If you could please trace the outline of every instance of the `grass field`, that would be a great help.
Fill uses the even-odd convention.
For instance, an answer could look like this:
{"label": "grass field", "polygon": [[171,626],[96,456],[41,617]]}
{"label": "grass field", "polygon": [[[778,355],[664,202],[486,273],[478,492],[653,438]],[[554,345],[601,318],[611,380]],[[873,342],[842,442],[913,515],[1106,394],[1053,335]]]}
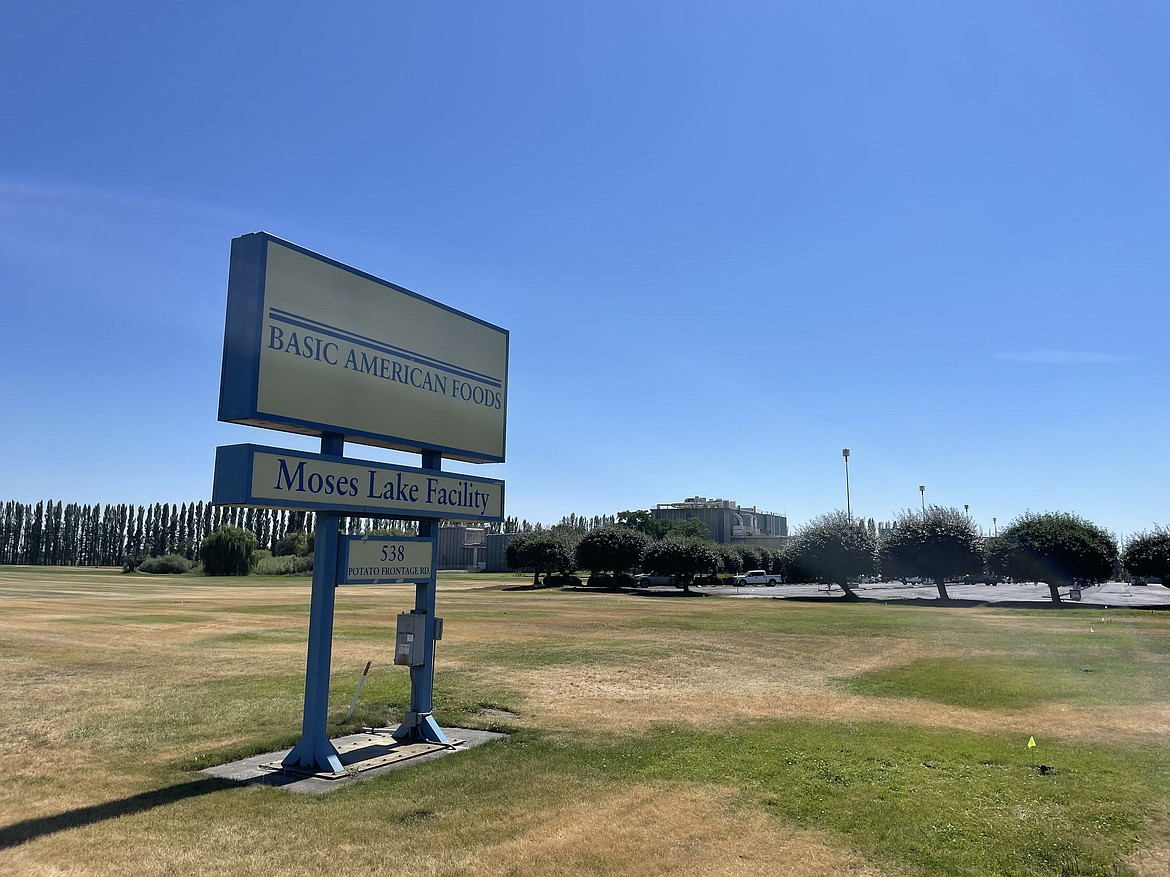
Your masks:
{"label": "grass field", "polygon": [[[208,779],[198,768],[292,745],[300,730],[309,594],[308,579],[122,575],[115,571],[0,567],[0,875],[892,875],[1170,875],[1170,615],[1164,612],[958,608],[503,590],[512,576],[440,576],[438,605],[447,627],[437,658],[435,702],[439,724],[511,731],[508,739],[314,797]],[[398,721],[409,698],[407,673],[390,665],[394,616],[412,606],[413,588],[342,588],[337,600],[330,711],[337,733]],[[340,725],[366,660],[375,662],[353,721]]]}

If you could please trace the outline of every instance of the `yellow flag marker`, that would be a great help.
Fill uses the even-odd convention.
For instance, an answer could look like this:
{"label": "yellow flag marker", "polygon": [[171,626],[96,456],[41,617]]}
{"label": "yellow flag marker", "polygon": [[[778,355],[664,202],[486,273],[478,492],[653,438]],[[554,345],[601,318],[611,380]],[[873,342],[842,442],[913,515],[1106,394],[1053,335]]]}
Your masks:
{"label": "yellow flag marker", "polygon": [[1037,745],[1034,738],[1030,736],[1027,745],[1028,748],[1033,748]]}

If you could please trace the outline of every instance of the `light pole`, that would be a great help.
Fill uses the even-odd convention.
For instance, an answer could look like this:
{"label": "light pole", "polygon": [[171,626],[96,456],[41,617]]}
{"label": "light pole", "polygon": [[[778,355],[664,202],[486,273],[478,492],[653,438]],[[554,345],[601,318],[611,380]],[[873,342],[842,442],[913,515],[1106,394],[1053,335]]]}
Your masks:
{"label": "light pole", "polygon": [[848,462],[850,454],[849,448],[843,448],[842,453],[844,459],[846,491],[847,497],[847,515],[851,520],[851,506],[849,480],[849,475]]}
{"label": "light pole", "polygon": [[965,516],[968,520],[970,519],[969,512],[969,504],[964,504],[964,510]]}
{"label": "light pole", "polygon": [[922,510],[925,515],[925,501],[924,497],[925,491],[925,485],[919,485],[919,488],[922,499]]}

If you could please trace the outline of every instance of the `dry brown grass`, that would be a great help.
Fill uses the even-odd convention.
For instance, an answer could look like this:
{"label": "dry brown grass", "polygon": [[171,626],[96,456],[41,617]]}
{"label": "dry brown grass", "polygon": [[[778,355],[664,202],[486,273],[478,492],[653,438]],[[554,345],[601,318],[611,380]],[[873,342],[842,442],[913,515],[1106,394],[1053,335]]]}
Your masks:
{"label": "dry brown grass", "polygon": [[645,785],[621,790],[585,801],[569,803],[549,814],[547,819],[516,837],[461,858],[453,872],[474,877],[512,873],[515,862],[525,862],[523,873],[553,876],[582,874],[641,875],[701,874],[716,877],[744,875],[788,875],[792,877],[834,877],[840,875],[870,877],[894,872],[879,869],[816,832],[786,828],[779,831],[775,821],[762,814],[732,807],[730,793],[710,787],[667,788]]}
{"label": "dry brown grass", "polygon": [[[185,843],[152,843],[152,837],[162,826],[148,819],[140,832],[130,825],[116,825],[104,833],[96,829],[79,829],[53,843],[43,840],[0,854],[0,873],[33,877],[64,875],[103,877],[122,874],[283,875],[298,877],[407,873],[437,877],[604,875],[639,877],[643,875],[789,875],[793,877],[892,877],[899,872],[878,867],[819,832],[782,826],[768,816],[736,806],[733,793],[716,788],[642,785],[609,792],[600,789],[559,805],[544,805],[540,813],[501,813],[497,825],[473,837],[441,819],[406,830],[362,820],[363,833],[351,832],[319,837],[310,825],[277,826],[263,813],[248,825],[207,822],[198,834],[184,837]],[[46,860],[45,852],[52,850],[65,865]]]}
{"label": "dry brown grass", "polygon": [[[711,668],[694,675],[666,661],[655,667],[643,667],[616,677],[611,668],[579,670],[572,679],[551,678],[544,672],[513,674],[512,681],[530,692],[532,707],[528,717],[533,724],[572,727],[585,730],[604,721],[626,732],[653,723],[675,722],[710,726],[716,704],[721,721],[772,719],[810,719],[836,721],[884,721],[985,732],[1016,731],[1029,735],[1037,733],[1086,740],[1146,737],[1152,734],[1170,734],[1170,705],[1161,704],[1118,707],[1074,707],[1057,704],[1010,712],[967,709],[907,698],[871,698],[831,691],[831,677],[850,673],[839,664],[833,672],[804,670],[782,675],[770,666]],[[899,651],[896,663],[914,659],[916,650]]]}
{"label": "dry brown grass", "polygon": [[[739,601],[681,601],[491,590],[473,578],[442,583],[438,611],[449,618],[438,669],[490,674],[494,684],[525,694],[515,723],[541,729],[637,731],[665,721],[705,727],[756,719],[876,720],[983,731],[1013,730],[1095,740],[1170,734],[1170,705],[1081,709],[1055,705],[1010,713],[963,709],[917,700],[868,698],[841,692],[833,678],[958,652],[904,636],[761,635],[757,632],[691,631],[641,625],[644,617],[747,611]],[[190,753],[168,749],[113,755],[108,744],[78,732],[98,715],[135,716],[151,710],[165,690],[247,675],[304,674],[306,617],[284,608],[309,601],[308,582],[224,585],[131,577],[89,578],[54,572],[33,575],[0,571],[0,726],[6,743],[0,750],[0,826],[114,800],[152,788],[151,770]],[[534,874],[887,875],[827,834],[797,829],[737,804],[731,791],[713,787],[638,786],[615,789],[580,786],[555,806],[510,814],[507,829],[448,844],[440,825],[385,832],[376,837],[317,838],[294,826],[294,840],[285,841],[270,798],[259,796],[256,825],[198,832],[200,807],[185,801],[172,812],[55,833],[0,853],[0,875],[230,874],[411,873],[434,875]],[[412,588],[357,588],[340,590],[337,624],[385,625],[387,641],[336,640],[333,667],[360,667],[372,657],[378,672],[399,672],[389,662],[394,613],[410,607]],[[524,643],[612,641],[645,647],[652,656],[628,663],[598,660],[537,667],[477,665],[476,647]],[[301,639],[210,648],[199,644],[227,634],[299,630]],[[1170,873],[1167,846],[1154,846],[1132,857],[1131,865],[1145,877]],[[989,615],[999,623],[1035,630],[1031,620]],[[205,748],[233,741],[204,739]],[[299,701],[287,713],[299,718]]]}

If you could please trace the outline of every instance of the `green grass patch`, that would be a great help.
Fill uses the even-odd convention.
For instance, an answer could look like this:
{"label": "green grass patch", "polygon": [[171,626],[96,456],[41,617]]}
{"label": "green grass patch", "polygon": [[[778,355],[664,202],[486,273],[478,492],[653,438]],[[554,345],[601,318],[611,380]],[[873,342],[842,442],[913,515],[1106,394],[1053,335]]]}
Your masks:
{"label": "green grass patch", "polygon": [[[307,620],[309,616],[310,604],[306,602],[288,603],[244,604],[214,607],[211,611],[223,614],[266,615],[297,615],[302,616]],[[356,602],[336,602],[334,609],[335,613],[350,612],[368,612],[372,611],[383,612],[387,611],[385,605],[373,602],[360,603]]]}
{"label": "green grass patch", "polygon": [[837,724],[784,721],[707,734],[674,727],[583,753],[582,758],[606,774],[713,782],[740,788],[749,802],[764,807],[786,821],[840,833],[866,853],[928,875],[1117,875],[1120,861],[1148,836],[1150,812],[1164,809],[1170,797],[1170,753],[1165,748],[1115,749],[1051,741],[1029,750],[1023,738],[873,723]]}
{"label": "green grass patch", "polygon": [[19,573],[39,578],[49,576],[65,578],[78,577],[92,578],[99,577],[119,577],[124,576],[121,567],[52,567],[37,565],[1,565],[0,572],[6,573]]}
{"label": "green grass patch", "polygon": [[[307,644],[308,633],[307,618],[305,627],[289,628],[280,628],[241,632],[214,636],[199,640],[197,645],[213,647],[257,643],[286,643],[301,642]],[[388,621],[385,625],[361,625],[336,622],[332,632],[333,641],[365,640],[384,643],[384,652],[388,654],[391,650],[395,633],[392,621]]]}
{"label": "green grass patch", "polygon": [[239,645],[285,643],[307,642],[307,631],[303,629],[267,629],[263,630],[240,632],[202,638],[191,645],[202,648],[233,647]]}
{"label": "green grass patch", "polygon": [[461,608],[448,610],[444,614],[448,619],[465,618],[479,621],[496,620],[508,622],[514,622],[518,620],[531,621],[551,620],[556,621],[563,619],[563,612],[552,610],[480,610],[472,606],[465,605]]}
{"label": "green grass patch", "polygon": [[922,659],[905,666],[866,673],[840,681],[850,692],[877,697],[915,697],[955,706],[983,709],[1021,709],[1045,703],[1062,703],[1071,705],[1138,704],[1170,701],[1170,668],[1163,663],[1137,656],[1060,654],[1053,656],[982,656]]}
{"label": "green grass patch", "polygon": [[175,685],[149,692],[137,709],[128,710],[124,703],[108,710],[95,710],[80,718],[69,736],[112,751],[133,751],[171,754],[202,739],[219,736],[227,727],[248,735],[259,730],[267,736],[276,727],[299,727],[303,703],[304,675],[285,674],[240,676]]}
{"label": "green grass patch", "polygon": [[[141,856],[144,830],[154,843],[156,831],[177,850],[194,849],[206,868],[257,874],[255,863],[231,863],[233,853],[202,840],[248,832],[248,849],[261,849],[263,866],[278,874],[291,855],[309,861],[322,873],[338,847],[360,857],[390,828],[407,828],[412,836],[402,852],[436,848],[475,850],[517,838],[566,803],[566,794],[583,801],[633,783],[710,783],[740,791],[735,806],[774,814],[778,833],[798,824],[839,839],[888,872],[921,877],[1114,877],[1129,874],[1121,862],[1149,836],[1148,813],[1166,811],[1170,759],[1165,750],[1110,750],[1094,746],[1058,744],[1028,751],[1020,739],[874,723],[853,725],[777,722],[704,733],[675,726],[605,742],[594,736],[523,731],[497,743],[348,786],[323,797],[295,796],[274,789],[225,788],[142,816],[105,823],[100,831],[116,835],[115,860],[123,846]],[[287,836],[287,825],[307,821],[328,832],[329,844],[304,844]],[[537,873],[532,860],[519,858],[510,874]],[[589,858],[579,858],[572,873],[594,873]],[[1034,766],[1038,756],[1055,769],[1043,775]],[[377,871],[376,864],[363,861],[363,874]]]}
{"label": "green grass patch", "polygon": [[[1103,617],[1100,610],[1063,610],[1059,612],[992,610],[939,611],[936,607],[888,604],[836,603],[827,606],[780,601],[739,601],[744,604],[728,608],[723,600],[688,603],[683,612],[647,612],[644,617],[633,616],[627,623],[631,629],[729,633],[735,635],[751,634],[761,636],[887,637],[924,643],[947,649],[1013,653],[1049,654],[1073,651],[1079,655],[1125,653],[1135,650],[1154,655],[1170,655],[1170,636],[1165,635],[1165,622],[1158,614],[1137,612],[1111,613]],[[1028,629],[1026,637],[1021,637],[1021,629]]]}
{"label": "green grass patch", "polygon": [[395,620],[391,617],[387,616],[384,624],[353,624],[341,622],[335,623],[333,634],[334,640],[363,640],[381,642],[381,652],[389,657],[392,650],[395,637]]}
{"label": "green grass patch", "polygon": [[[303,716],[304,674],[300,673],[237,676],[169,686],[150,693],[136,710],[122,704],[108,710],[94,710],[78,717],[68,736],[115,754],[151,753],[182,764],[210,765],[250,755],[289,745],[299,736]],[[330,682],[329,734],[333,736],[399,722],[410,701],[409,672],[386,664],[373,670],[368,676],[352,718],[345,720],[362,668],[334,668]],[[437,677],[434,692],[436,720],[445,725],[497,730],[507,726],[500,719],[483,713],[488,707],[516,713],[523,700],[522,696],[476,674],[448,671]],[[239,737],[226,748],[202,749],[204,741],[221,737],[226,731]]]}

